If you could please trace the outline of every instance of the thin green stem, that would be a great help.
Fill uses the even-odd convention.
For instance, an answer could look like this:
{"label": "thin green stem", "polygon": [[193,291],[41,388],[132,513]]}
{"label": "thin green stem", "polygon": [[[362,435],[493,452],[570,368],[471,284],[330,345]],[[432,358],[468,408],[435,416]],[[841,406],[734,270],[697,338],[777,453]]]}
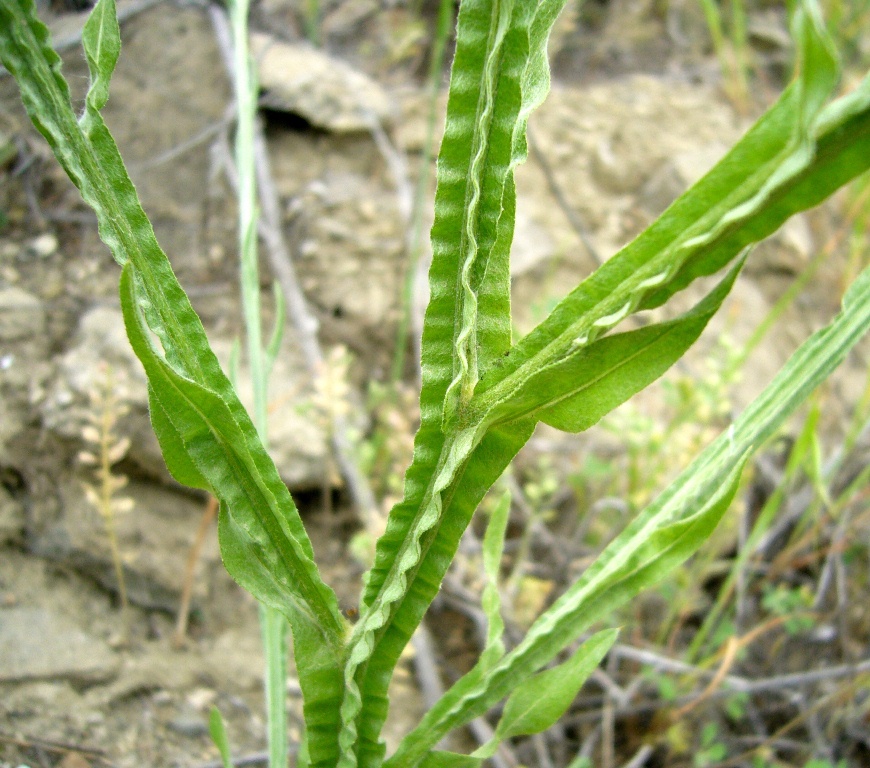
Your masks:
{"label": "thin green stem", "polygon": [[[264,446],[268,447],[267,414],[267,375],[262,330],[257,244],[257,212],[254,140],[257,105],[257,85],[248,47],[248,26],[249,0],[232,0],[229,6],[233,33],[234,74],[237,109],[235,152],[238,180],[238,197],[240,277],[249,366],[253,392],[254,423]],[[268,725],[269,768],[286,768],[288,759],[288,743],[285,689],[286,682],[287,626],[285,619],[277,610],[260,604],[260,622],[266,660],[265,689]]]}
{"label": "thin green stem", "polygon": [[240,276],[249,364],[253,387],[254,422],[262,441],[267,442],[266,394],[267,390],[263,348],[256,231],[256,187],[253,144],[257,104],[255,75],[251,67],[247,39],[247,21],[249,0],[233,0],[230,6],[234,45],[235,92],[238,112],[235,141],[235,152],[238,177],[238,207],[239,227],[238,231],[241,272]]}

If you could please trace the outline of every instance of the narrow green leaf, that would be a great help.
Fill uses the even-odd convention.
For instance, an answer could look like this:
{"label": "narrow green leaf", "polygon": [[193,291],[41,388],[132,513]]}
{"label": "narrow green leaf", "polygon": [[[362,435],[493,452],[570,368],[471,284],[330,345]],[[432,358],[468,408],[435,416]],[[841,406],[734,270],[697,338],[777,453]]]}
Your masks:
{"label": "narrow green leaf", "polygon": [[396,604],[395,612],[389,624],[380,632],[376,650],[367,663],[361,686],[365,713],[361,720],[359,756],[361,766],[378,765],[383,758],[384,749],[378,738],[380,725],[386,717],[388,708],[387,687],[393,670],[409,640],[438,591],[444,575],[455,557],[460,539],[480,501],[532,434],[534,427],[532,419],[491,428],[475,449],[444,496],[442,517],[436,526],[420,540],[427,553],[414,572],[406,594]]}
{"label": "narrow green leaf", "polygon": [[507,490],[502,493],[491,513],[484,537],[482,547],[484,571],[490,583],[497,584],[500,573],[500,564],[503,553],[506,530],[509,521],[512,498],[511,491]]}
{"label": "narrow green leaf", "polygon": [[[499,433],[491,440],[473,431],[471,454],[454,463],[456,474],[435,500],[430,481],[440,472],[444,458],[456,455],[457,430],[452,426],[463,394],[473,387],[475,359],[478,371],[509,350],[511,340],[509,251],[514,227],[515,194],[512,169],[526,157],[525,125],[531,111],[540,103],[549,86],[546,52],[547,37],[564,0],[509,4],[487,0],[464,0],[460,8],[445,131],[438,163],[435,222],[432,231],[433,260],[429,275],[430,297],[424,324],[422,355],[421,427],[416,435],[414,460],[406,476],[404,501],[391,511],[386,534],[378,543],[375,563],[366,580],[361,621],[376,602],[379,619],[365,637],[367,663],[357,668],[365,694],[359,714],[348,706],[347,717],[358,721],[359,744],[357,751],[360,766],[378,766],[385,750],[377,737],[386,714],[386,689],[401,648],[406,643],[439,586],[461,534],[486,488],[473,487],[474,495],[459,497],[462,476],[495,480],[531,433],[532,421],[492,430]],[[490,20],[505,22],[507,9],[512,10],[509,29],[490,38]],[[407,542],[412,542],[423,561],[406,569]],[[480,111],[485,109],[492,98],[487,137],[478,127]],[[466,217],[466,204],[479,189],[476,215]],[[430,504],[440,504],[440,517],[430,526]],[[484,165],[473,163],[486,142]],[[401,561],[403,589],[395,591]],[[348,684],[349,696],[355,699],[358,683]],[[484,75],[487,53],[492,66]],[[497,76],[496,86],[491,88],[491,77]],[[390,597],[389,608],[380,596]],[[445,397],[452,382],[451,398]]]}
{"label": "narrow green leaf", "polygon": [[[487,199],[482,199],[485,185],[484,174],[495,166],[493,146],[498,137],[492,135],[503,62],[507,57],[508,33],[517,26],[513,16],[514,0],[491,0],[487,24],[480,77],[462,84],[459,78],[452,81],[451,91],[456,94],[460,87],[472,88],[471,94],[478,99],[473,119],[469,163],[464,169],[464,197],[461,213],[459,286],[454,309],[454,376],[445,395],[444,413],[445,423],[470,399],[478,379],[478,291],[480,280],[475,281],[475,274],[484,275],[486,256],[480,252],[480,229],[488,225],[496,230],[502,206],[501,193],[492,197],[493,205],[487,205]],[[468,36],[472,27],[463,25],[459,34]],[[480,3],[481,11],[485,11],[487,3]],[[474,2],[465,5],[474,11]],[[445,177],[439,174],[439,181]]]}
{"label": "narrow green leaf", "polygon": [[265,352],[265,378],[269,378],[275,361],[278,356],[283,338],[286,321],[286,304],[283,293],[277,281],[273,282],[273,295],[275,311],[275,315],[273,328],[271,336]]}
{"label": "narrow green leaf", "polygon": [[420,764],[422,768],[480,768],[484,762],[483,758],[479,758],[467,755],[444,751],[431,751],[425,756]]}
{"label": "narrow green leaf", "polygon": [[232,509],[239,529],[250,538],[252,547],[271,575],[280,598],[273,593],[263,602],[294,605],[297,611],[322,628],[325,641],[337,649],[343,642],[344,623],[337,611],[333,609],[334,595],[320,578],[310,552],[293,534],[284,518],[274,512],[276,500],[260,474],[250,452],[260,445],[255,437],[248,441],[224,401],[206,388],[179,375],[160,356],[154,348],[136,298],[132,265],[128,263],[121,272],[121,300],[128,337],[148,376],[154,395],[195,467],[212,488],[221,503]]}
{"label": "narrow green leaf", "polygon": [[[475,389],[474,399],[493,391],[492,402],[505,402],[527,377],[565,356],[578,337],[599,322],[589,340],[608,330],[631,310],[672,294],[689,271],[678,270],[679,263],[691,263],[697,274],[708,274],[734,258],[746,245],[768,234],[792,213],[814,203],[870,164],[870,138],[859,128],[846,137],[840,132],[846,123],[870,119],[870,109],[858,97],[836,107],[836,120],[828,109],[813,123],[816,154],[803,172],[786,162],[798,140],[795,124],[801,110],[800,87],[795,85],[774,109],[696,191],[664,216],[652,233],[622,256],[608,262],[546,321],[539,336],[530,335],[506,356],[495,355]],[[461,408],[454,419],[442,410],[447,385],[454,380],[453,339],[459,324],[453,314],[458,287],[459,249],[451,239],[461,230],[459,179],[466,179],[461,162],[438,183],[445,210],[437,211],[433,237],[434,260],[430,274],[430,300],[424,328],[421,427],[416,438],[414,462],[406,477],[406,499],[392,511],[386,535],[379,541],[375,565],[367,579],[363,606],[370,607],[382,591],[391,599],[388,613],[380,603],[381,617],[366,635],[366,664],[353,667],[361,682],[348,685],[349,692],[365,691],[359,714],[346,713],[358,722],[360,765],[378,765],[384,752],[376,737],[386,711],[386,686],[401,643],[422,615],[419,597],[434,594],[431,584],[417,588],[424,572],[437,584],[443,576],[440,563],[430,571],[428,560],[439,541],[454,550],[441,521],[428,521],[425,531],[419,525],[432,498],[429,480],[440,472],[441,462],[455,450],[452,435],[477,426]],[[539,3],[529,30],[529,49],[539,50],[548,33],[548,14],[557,12],[561,3]],[[512,178],[507,175],[501,202],[503,215],[497,226],[494,252],[505,245],[504,234],[513,228]],[[450,140],[464,131],[460,122],[451,127],[449,116],[439,168],[450,168],[451,150],[469,161],[470,142],[451,147]],[[411,541],[420,546],[420,563],[403,570],[399,588],[389,586],[404,543]],[[745,225],[716,229],[720,218],[742,200],[753,202],[742,210]],[[523,95],[545,90],[546,68],[544,64],[533,79],[538,90],[529,87]],[[442,519],[451,514],[444,500],[454,493],[459,474],[441,495]],[[515,134],[510,163],[522,154],[525,139]],[[478,332],[502,321],[498,312],[484,324],[478,307]],[[503,432],[518,440],[525,429],[503,424]],[[475,448],[462,466],[455,462],[458,473],[468,471],[479,448]],[[471,103],[457,102],[459,112],[470,113],[479,93]],[[481,306],[490,289],[484,281],[477,295]],[[498,349],[500,336],[490,344],[480,343],[481,351]],[[479,58],[486,46],[472,40],[473,54]],[[506,307],[502,281],[493,292]],[[457,47],[457,63],[465,43],[460,29]],[[504,268],[497,257],[485,272]],[[504,467],[501,455],[490,457],[493,466]],[[470,443],[482,446],[487,437],[475,435]],[[521,51],[521,39],[504,50]],[[480,12],[479,3],[465,3],[463,9],[473,8]],[[543,355],[530,362],[537,344]],[[522,134],[522,116],[513,125]],[[774,175],[777,186],[764,185]],[[722,204],[710,206],[721,194]],[[704,243],[698,233],[710,235]],[[479,359],[479,370],[487,366]]]}
{"label": "narrow green leaf", "polygon": [[86,98],[89,111],[100,111],[106,103],[109,95],[109,82],[119,56],[121,46],[120,33],[114,0],[98,0],[85,24],[82,33],[82,41],[88,64],[91,80]]}
{"label": "narrow green leaf", "polygon": [[164,410],[160,401],[154,394],[153,389],[149,383],[148,390],[149,413],[152,427],[158,440],[159,446],[168,470],[174,479],[183,485],[212,492],[211,486],[197,468],[191,459],[178,432]]}
{"label": "narrow green leaf", "polygon": [[[477,665],[454,685],[424,717],[420,724],[403,739],[397,751],[384,765],[388,768],[410,768],[417,765],[422,755],[450,731],[482,715],[512,691],[519,680],[524,680],[550,661],[593,623],[601,619],[685,561],[707,539],[726,511],[735,493],[748,454],[737,459],[724,476],[704,487],[706,497],[694,493],[650,520],[642,532],[635,530],[635,522],[606,549],[580,580],[533,624],[523,641],[488,673]],[[687,514],[684,518],[672,521],[674,515]]]}
{"label": "narrow green leaf", "polygon": [[488,624],[486,647],[483,652],[482,662],[486,667],[503,656],[505,648],[502,639],[504,631],[504,622],[501,612],[501,602],[499,588],[500,565],[504,548],[505,535],[509,520],[512,497],[510,491],[505,491],[498,500],[490,516],[483,542],[483,563],[486,580],[482,596],[482,607],[486,615]]}
{"label": "narrow green leaf", "polygon": [[569,660],[555,667],[536,674],[516,687],[507,701],[495,735],[499,740],[538,733],[552,727],[567,710],[588,678],[615,642],[620,632],[616,629],[609,629],[597,633],[584,642]]}
{"label": "narrow green leaf", "polygon": [[533,671],[546,663],[591,622],[607,614],[683,562],[707,538],[728,507],[748,455],[774,433],[818,385],[841,363],[850,349],[870,330],[870,268],[864,270],[846,292],[841,313],[825,328],[810,337],[728,431],[715,440],[689,467],[607,547],[576,583],[536,621],[521,644],[487,675],[475,668],[452,687],[403,741],[395,754],[384,764],[389,768],[413,768],[433,745],[450,731],[494,706],[509,690],[515,675]]}
{"label": "narrow green leaf", "polygon": [[229,743],[222,716],[216,706],[212,706],[209,715],[209,731],[213,742],[217,748],[224,768],[232,768],[233,763],[230,752]]}
{"label": "narrow green leaf", "polygon": [[506,402],[535,374],[571,354],[579,345],[590,344],[634,310],[657,307],[696,278],[720,270],[748,245],[770,235],[792,214],[817,204],[839,186],[870,167],[870,77],[855,92],[820,111],[823,92],[832,87],[835,78],[834,61],[823,54],[831,46],[824,31],[805,10],[796,14],[796,27],[803,43],[799,49],[812,63],[802,62],[798,79],[732,150],[700,181],[672,205],[652,226],[607,262],[560,303],[551,315],[485,372],[475,390],[474,415],[484,406]]}
{"label": "narrow green leaf", "polygon": [[[155,416],[162,445],[170,447],[170,469],[199,486],[210,486],[221,501],[222,539],[230,549],[221,552],[233,577],[253,590],[258,599],[281,610],[293,624],[294,646],[307,715],[315,724],[311,731],[328,747],[317,752],[322,765],[334,765],[337,755],[338,705],[342,687],[339,658],[346,626],[334,594],[322,583],[314,565],[311,545],[293,501],[257,436],[257,432],[209,346],[201,324],[155,238],[115,144],[97,109],[104,100],[113,57],[111,3],[101,3],[89,27],[87,43],[92,70],[92,91],[81,120],[76,119],[67,85],[60,72],[60,59],[48,44],[48,31],[36,17],[33,0],[12,0],[0,3],[0,58],[18,82],[27,112],[86,201],[97,213],[100,233],[120,265],[129,265],[123,303],[140,354],[151,378],[152,402],[161,405]],[[189,453],[189,464],[176,456],[181,445]],[[160,343],[162,354],[153,347],[152,333]],[[250,562],[239,557],[240,552],[253,558]]]}
{"label": "narrow green leaf", "polygon": [[690,311],[674,320],[603,338],[587,346],[581,344],[564,358],[534,374],[506,401],[487,411],[490,406],[486,397],[477,407],[472,400],[470,412],[485,420],[496,422],[531,416],[559,429],[576,432],[588,429],[608,413],[653,382],[674,364],[696,340],[729,293],[743,264],[742,258],[712,292]]}

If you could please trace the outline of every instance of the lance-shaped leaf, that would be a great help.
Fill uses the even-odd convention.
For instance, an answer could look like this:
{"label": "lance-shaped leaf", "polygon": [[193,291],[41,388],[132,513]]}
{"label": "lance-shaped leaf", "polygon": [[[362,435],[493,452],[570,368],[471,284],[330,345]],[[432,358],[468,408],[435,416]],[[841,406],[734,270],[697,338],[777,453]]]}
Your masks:
{"label": "lance-shaped leaf", "polygon": [[[456,413],[473,389],[480,368],[510,348],[508,249],[513,231],[515,197],[512,174],[514,166],[525,157],[525,119],[547,90],[546,41],[552,21],[564,1],[535,4],[502,0],[468,0],[461,5],[444,138],[439,159],[429,303],[424,324],[422,356],[421,426],[416,437],[414,461],[406,476],[405,500],[391,511],[386,533],[379,542],[374,566],[367,579],[362,615],[352,639],[346,675],[347,690],[342,747],[352,765],[357,751],[361,765],[376,765],[384,753],[377,737],[383,720],[386,687],[397,658],[393,647],[373,660],[372,654],[402,608],[407,593],[440,526],[459,477],[483,436],[476,430],[453,430]],[[403,616],[402,636],[412,629],[426,605],[413,605]],[[437,558],[438,568],[428,572],[437,589],[447,565]],[[467,507],[461,503],[460,533],[479,498]],[[363,700],[359,695],[359,676],[372,677]],[[444,551],[455,551],[455,542],[445,543]],[[528,435],[511,450],[512,456]]]}
{"label": "lance-shaped leaf", "polygon": [[551,727],[564,715],[588,678],[616,641],[619,630],[609,629],[598,633],[586,640],[566,662],[532,676],[517,685],[505,703],[504,710],[492,739],[475,752],[475,756],[488,757],[495,753],[499,743],[505,739],[539,733]]}
{"label": "lance-shaped leaf", "polygon": [[134,268],[129,262],[121,272],[121,300],[128,337],[148,376],[154,395],[193,465],[225,507],[232,510],[234,521],[249,541],[249,551],[271,577],[272,589],[261,598],[275,607],[291,605],[324,631],[324,641],[339,649],[343,640],[344,624],[332,608],[331,592],[322,582],[310,555],[293,534],[283,516],[276,512],[277,502],[254,462],[252,447],[255,451],[259,443],[249,444],[224,401],[206,388],[181,376],[160,356],[154,346],[138,304],[134,283]]}
{"label": "lance-shaped leaf", "polygon": [[816,204],[838,187],[870,166],[870,77],[854,93],[821,110],[821,93],[830,93],[836,71],[827,35],[816,14],[799,8],[794,19],[802,55],[800,75],[779,100],[726,156],[700,181],[673,204],[650,228],[608,261],[563,300],[551,315],[482,376],[467,412],[470,422],[482,411],[509,400],[534,374],[574,353],[577,347],[595,340],[635,310],[658,306],[697,277],[718,271],[748,245],[773,233],[790,215]]}
{"label": "lance-shaped leaf", "polygon": [[388,706],[387,689],[392,672],[402,652],[438,591],[444,575],[455,557],[460,539],[479,503],[532,433],[535,425],[533,420],[529,419],[490,429],[458,472],[451,486],[443,495],[442,517],[438,524],[421,539],[427,555],[412,574],[406,594],[399,600],[394,614],[378,640],[376,650],[367,662],[361,688],[366,712],[372,715],[361,719],[359,759],[361,765],[377,765],[371,759],[382,760],[383,748],[378,741],[380,725],[386,717]]}
{"label": "lance-shaped leaf", "polygon": [[421,768],[480,768],[484,762],[484,758],[475,757],[446,751],[432,751],[426,755],[421,764]]}
{"label": "lance-shaped leaf", "polygon": [[[60,59],[49,46],[47,28],[36,18],[33,0],[12,0],[0,4],[0,58],[17,81],[28,113],[87,202],[97,214],[101,236],[120,264],[129,266],[125,304],[129,327],[138,337],[137,349],[151,376],[152,419],[172,472],[198,487],[209,487],[222,499],[223,541],[233,543],[224,555],[231,574],[254,590],[255,596],[270,604],[284,600],[283,610],[294,622],[295,649],[307,712],[323,731],[336,732],[341,683],[336,648],[342,644],[345,625],[334,594],[322,583],[313,564],[311,545],[290,495],[258,439],[255,429],[209,346],[201,324],[155,238],[113,140],[98,110],[104,103],[119,43],[113,0],[99,0],[82,36],[91,73],[91,86],[82,117],[78,121],[70,103],[69,89],[60,72]],[[234,556],[242,549],[254,556],[251,564]],[[161,342],[162,354],[153,346],[152,333]],[[305,663],[306,652],[316,659],[310,666]],[[325,724],[323,713],[331,713],[332,721]]]}
{"label": "lance-shaped leaf", "polygon": [[505,491],[498,500],[491,514],[483,540],[482,551],[484,571],[486,578],[481,600],[482,606],[487,618],[487,642],[481,657],[481,663],[485,666],[489,666],[503,656],[505,650],[502,638],[504,631],[504,622],[501,612],[501,601],[499,589],[500,566],[504,548],[505,536],[510,515],[511,499],[511,491]]}
{"label": "lance-shaped leaf", "polygon": [[230,751],[229,742],[223,719],[219,710],[216,706],[212,706],[209,716],[209,732],[213,742],[218,750],[223,768],[231,768],[233,763]]}
{"label": "lance-shaped leaf", "polygon": [[[720,238],[718,265],[733,259],[746,244],[769,233],[790,214],[820,200],[817,190],[825,187],[826,194],[868,166],[870,139],[861,126],[870,116],[866,95],[847,97],[826,110],[814,125],[817,152],[807,176],[794,171],[791,188],[780,172],[777,190],[753,197],[793,152],[798,137],[793,126],[801,115],[803,80],[799,80],[719,167],[712,181],[702,182],[658,223],[651,234],[615,257],[584,284],[550,320],[565,333],[560,349],[546,331],[536,340],[521,342],[507,358],[497,357],[476,388],[471,408],[459,413],[459,427],[474,428],[474,421],[463,417],[488,398],[487,406],[506,401],[528,375],[574,351],[574,343],[588,326],[587,342],[609,329],[662,286],[670,287],[680,261],[668,250],[685,232],[709,232],[728,209],[726,204],[715,207],[716,195],[735,200],[752,198],[759,209],[748,226],[735,228],[738,236]],[[438,428],[449,348],[445,331],[451,301],[448,293],[450,268],[436,259],[432,268],[432,296],[424,332],[422,423],[415,444],[415,461],[406,478],[406,500],[392,511],[387,533],[378,544],[378,558],[368,580],[365,603],[369,603],[383,587],[400,548],[419,519],[423,495],[445,449],[445,437]],[[386,685],[400,649],[422,616],[424,605],[415,602],[425,595],[430,601],[443,577],[442,561],[430,569],[426,553],[431,548],[455,553],[454,527],[435,523],[416,539],[421,545],[421,564],[404,572],[402,589],[408,596],[395,598],[391,618],[372,633],[364,674],[364,706],[375,714],[361,717],[361,754],[369,752],[375,766],[384,752],[376,737],[386,709]],[[530,433],[531,419],[498,427],[504,444],[511,446],[510,452],[473,452],[460,471],[469,472],[477,455],[485,456],[491,472],[500,472]],[[453,486],[442,492],[442,518],[454,514],[464,527],[472,511],[462,503],[451,511],[445,500],[457,496]],[[498,391],[500,384],[529,359],[523,348],[539,340],[546,353]],[[532,38],[547,26],[542,21],[555,5],[542,2],[532,25]],[[821,39],[820,30],[813,26],[807,34]],[[812,178],[815,189],[802,188],[807,178]],[[506,197],[503,216],[513,214]],[[618,303],[622,289],[631,300]],[[841,133],[845,126],[856,129],[848,136]],[[692,253],[703,254],[705,248],[699,246]],[[572,328],[572,320],[579,318],[579,327]]]}
{"label": "lance-shaped leaf", "polygon": [[523,641],[487,674],[476,668],[455,684],[402,742],[396,753],[384,764],[390,768],[414,768],[431,747],[450,731],[487,711],[509,692],[516,677],[530,674],[550,660],[593,621],[611,612],[681,563],[704,542],[727,509],[748,455],[770,437],[811,393],[843,360],[848,352],[870,329],[870,268],[865,268],[846,293],[841,313],[827,327],[812,335],[792,356],[780,372],[731,427],[702,452],[679,477],[612,542],[569,590],[533,624]]}
{"label": "lance-shaped leaf", "polygon": [[447,733],[482,715],[510,693],[516,686],[554,658],[593,623],[606,616],[644,588],[654,583],[689,557],[709,536],[727,509],[734,495],[745,460],[744,455],[716,485],[707,488],[708,497],[703,501],[695,497],[668,511],[669,515],[682,512],[687,517],[674,522],[659,518],[645,531],[645,535],[623,543],[623,549],[612,549],[616,557],[611,568],[590,584],[587,591],[578,597],[573,587],[533,624],[523,641],[491,670],[485,671],[478,665],[457,682],[424,717],[419,725],[403,739],[398,750],[384,765],[390,768],[411,768],[417,764],[423,754]]}
{"label": "lance-shaped leaf", "polygon": [[564,431],[577,432],[590,428],[604,416],[657,379],[679,359],[697,339],[730,291],[743,264],[742,258],[711,293],[690,311],[674,320],[602,338],[587,346],[579,344],[574,352],[532,375],[511,398],[486,412],[486,405],[481,406],[480,418],[492,423],[511,421],[518,418],[532,417]]}

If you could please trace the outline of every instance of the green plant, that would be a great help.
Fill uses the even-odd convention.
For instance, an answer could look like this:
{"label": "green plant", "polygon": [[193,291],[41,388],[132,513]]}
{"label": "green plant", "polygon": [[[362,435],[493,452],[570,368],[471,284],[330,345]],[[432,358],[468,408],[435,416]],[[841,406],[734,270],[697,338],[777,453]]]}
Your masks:
{"label": "green plant", "polygon": [[[152,421],[169,468],[180,482],[213,492],[220,502],[219,533],[222,556],[230,573],[262,602],[288,618],[307,722],[300,763],[321,768],[385,765],[394,768],[480,765],[493,744],[471,757],[437,750],[442,737],[506,700],[495,740],[532,734],[548,727],[565,711],[587,675],[615,641],[615,630],[603,630],[576,645],[592,626],[687,559],[712,532],[730,504],[746,460],[840,362],[870,325],[870,271],[864,269],[845,294],[841,314],[803,344],[764,392],[610,543],[592,566],[532,626],[517,647],[506,650],[490,597],[490,641],[478,664],[447,691],[387,760],[379,736],[388,708],[387,688],[394,666],[436,592],[475,508],[540,422],[568,431],[582,431],[662,374],[691,345],[723,302],[744,262],[746,246],[773,232],[790,214],[816,204],[870,165],[870,77],[852,93],[826,106],[837,80],[837,65],[814,2],[803,1],[793,23],[801,62],[798,76],[777,102],[709,174],[668,209],[655,224],[582,283],[529,335],[512,345],[508,263],[515,204],[513,168],[526,158],[525,121],[549,89],[546,40],[563,1],[465,0],[460,10],[445,133],[439,163],[429,303],[423,334],[421,423],[402,501],[393,508],[365,583],[359,619],[351,628],[322,580],[297,509],[216,358],[141,209],[114,142],[100,116],[121,44],[113,0],[100,0],[84,28],[83,42],[92,77],[83,113],[76,119],[58,61],[30,0],[8,0],[0,6],[0,55],[19,84],[27,110],[98,217],[101,235],[121,265],[121,299],[128,336],[148,375]],[[730,265],[726,275],[697,306],[677,319],[621,333],[608,333],[632,312],[659,306],[688,284]],[[496,529],[486,540],[488,570],[498,556],[501,538]],[[556,668],[544,669],[569,649],[572,654]]]}
{"label": "green plant", "polygon": [[[275,328],[268,346],[263,343],[257,243],[257,202],[254,142],[257,105],[257,82],[248,47],[249,0],[230,0],[228,5],[233,41],[233,68],[236,109],[235,154],[238,179],[238,244],[240,260],[240,284],[248,360],[253,392],[253,423],[263,447],[268,447],[268,422],[267,418],[269,373],[280,346],[283,330],[283,310],[282,295],[276,286],[274,291],[277,313]],[[269,765],[273,768],[287,765],[288,753],[287,717],[285,692],[287,673],[287,625],[282,612],[272,605],[261,601],[259,615],[261,632],[266,662],[265,679]]]}
{"label": "green plant", "polygon": [[727,755],[727,747],[719,739],[718,727],[715,723],[711,722],[704,725],[701,735],[701,747],[695,754],[693,760],[693,764],[695,768],[708,768],[717,764]]}
{"label": "green plant", "polygon": [[725,79],[724,86],[725,93],[739,111],[744,112],[748,111],[750,94],[749,81],[750,66],[749,57],[750,52],[747,36],[747,17],[743,0],[729,0],[731,14],[727,24],[723,24],[721,3],[716,0],[700,0],[715,53]]}

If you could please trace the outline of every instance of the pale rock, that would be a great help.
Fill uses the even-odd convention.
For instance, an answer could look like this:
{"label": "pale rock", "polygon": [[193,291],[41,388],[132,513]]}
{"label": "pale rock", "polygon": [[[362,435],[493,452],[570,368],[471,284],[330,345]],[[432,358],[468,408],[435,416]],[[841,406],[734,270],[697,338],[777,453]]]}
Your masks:
{"label": "pale rock", "polygon": [[[22,409],[0,395],[0,465],[15,466],[14,452],[10,448],[12,441],[25,427],[25,414],[22,413]],[[0,356],[0,365],[2,365],[5,356]],[[0,370],[0,377],[2,377],[2,370]],[[15,362],[13,357],[11,364]]]}
{"label": "pale rock", "polygon": [[47,258],[53,255],[57,252],[59,245],[58,240],[56,235],[50,232],[45,232],[31,239],[27,245],[27,250],[30,255],[37,258]]}
{"label": "pale rock", "polygon": [[[218,687],[230,680],[238,690],[258,690],[262,685],[265,666],[262,643],[257,634],[249,631],[243,626],[230,628],[218,636],[204,657],[204,661]],[[252,618],[253,611],[248,611],[245,615]]]}
{"label": "pale rock", "polygon": [[381,3],[376,0],[345,0],[336,7],[328,11],[324,16],[321,27],[321,36],[325,39],[340,38],[347,38],[359,34],[361,25],[369,18],[382,9]]}
{"label": "pale rock", "polygon": [[390,122],[394,114],[394,106],[384,89],[369,77],[346,63],[304,43],[288,43],[262,33],[256,33],[251,35],[251,52],[258,65],[258,83],[264,92],[262,101],[267,107],[301,116],[313,126],[338,133],[367,132],[374,121],[381,123]]}
{"label": "pale rock", "polygon": [[602,138],[597,144],[592,159],[593,178],[600,187],[611,193],[620,194],[630,193],[636,191],[644,181],[648,170],[634,160],[638,159],[621,138],[617,137]]}
{"label": "pale rock", "polygon": [[654,216],[661,213],[689,187],[703,177],[725,153],[728,148],[718,143],[714,143],[679,152],[666,159],[650,177],[640,190],[639,202],[642,207]]}
{"label": "pale rock", "polygon": [[[128,599],[133,604],[175,612],[177,608],[189,552],[204,510],[204,501],[157,484],[131,481],[120,493],[134,502],[131,510],[116,513],[113,518]],[[93,476],[83,470],[78,477],[61,477],[56,485],[61,509],[54,516],[37,504],[34,508],[30,547],[35,554],[64,563],[95,580],[108,590],[117,593],[118,587],[105,522],[96,508],[86,499],[82,482],[94,482]],[[216,536],[212,529],[201,552],[193,588],[194,602],[200,602],[208,595],[208,569],[220,561]]]}
{"label": "pale rock", "polygon": [[510,271],[512,276],[520,275],[529,272],[552,256],[555,249],[555,244],[548,230],[539,224],[526,212],[527,208],[523,206],[523,200],[518,200],[514,236],[511,251]]}
{"label": "pale rock", "polygon": [[167,724],[169,728],[179,734],[188,738],[198,738],[207,735],[209,731],[208,725],[203,716],[194,711],[189,707],[184,706],[179,713],[169,720]]}
{"label": "pale rock", "polygon": [[793,48],[793,43],[788,28],[787,14],[785,8],[779,9],[769,8],[762,11],[756,11],[750,15],[747,30],[749,38],[756,48],[769,50],[784,53],[790,52]]}
{"label": "pale rock", "polygon": [[83,430],[94,410],[93,395],[105,387],[107,376],[111,376],[114,396],[119,407],[128,410],[118,421],[117,437],[128,437],[131,442],[128,456],[150,475],[165,480],[170,479],[150,424],[147,407],[147,382],[145,374],[128,341],[121,312],[116,307],[95,307],[82,316],[71,347],[56,362],[56,375],[40,405],[44,426],[56,434],[67,439],[80,440]]}
{"label": "pale rock", "polygon": [[41,338],[45,333],[45,311],[41,301],[37,298],[20,288],[14,286],[0,289],[0,343],[6,343]]}
{"label": "pale rock", "polygon": [[118,666],[118,658],[103,641],[88,634],[68,619],[42,608],[20,606],[0,610],[0,681],[51,679],[67,679],[83,683],[93,683],[107,680],[115,676]]}

